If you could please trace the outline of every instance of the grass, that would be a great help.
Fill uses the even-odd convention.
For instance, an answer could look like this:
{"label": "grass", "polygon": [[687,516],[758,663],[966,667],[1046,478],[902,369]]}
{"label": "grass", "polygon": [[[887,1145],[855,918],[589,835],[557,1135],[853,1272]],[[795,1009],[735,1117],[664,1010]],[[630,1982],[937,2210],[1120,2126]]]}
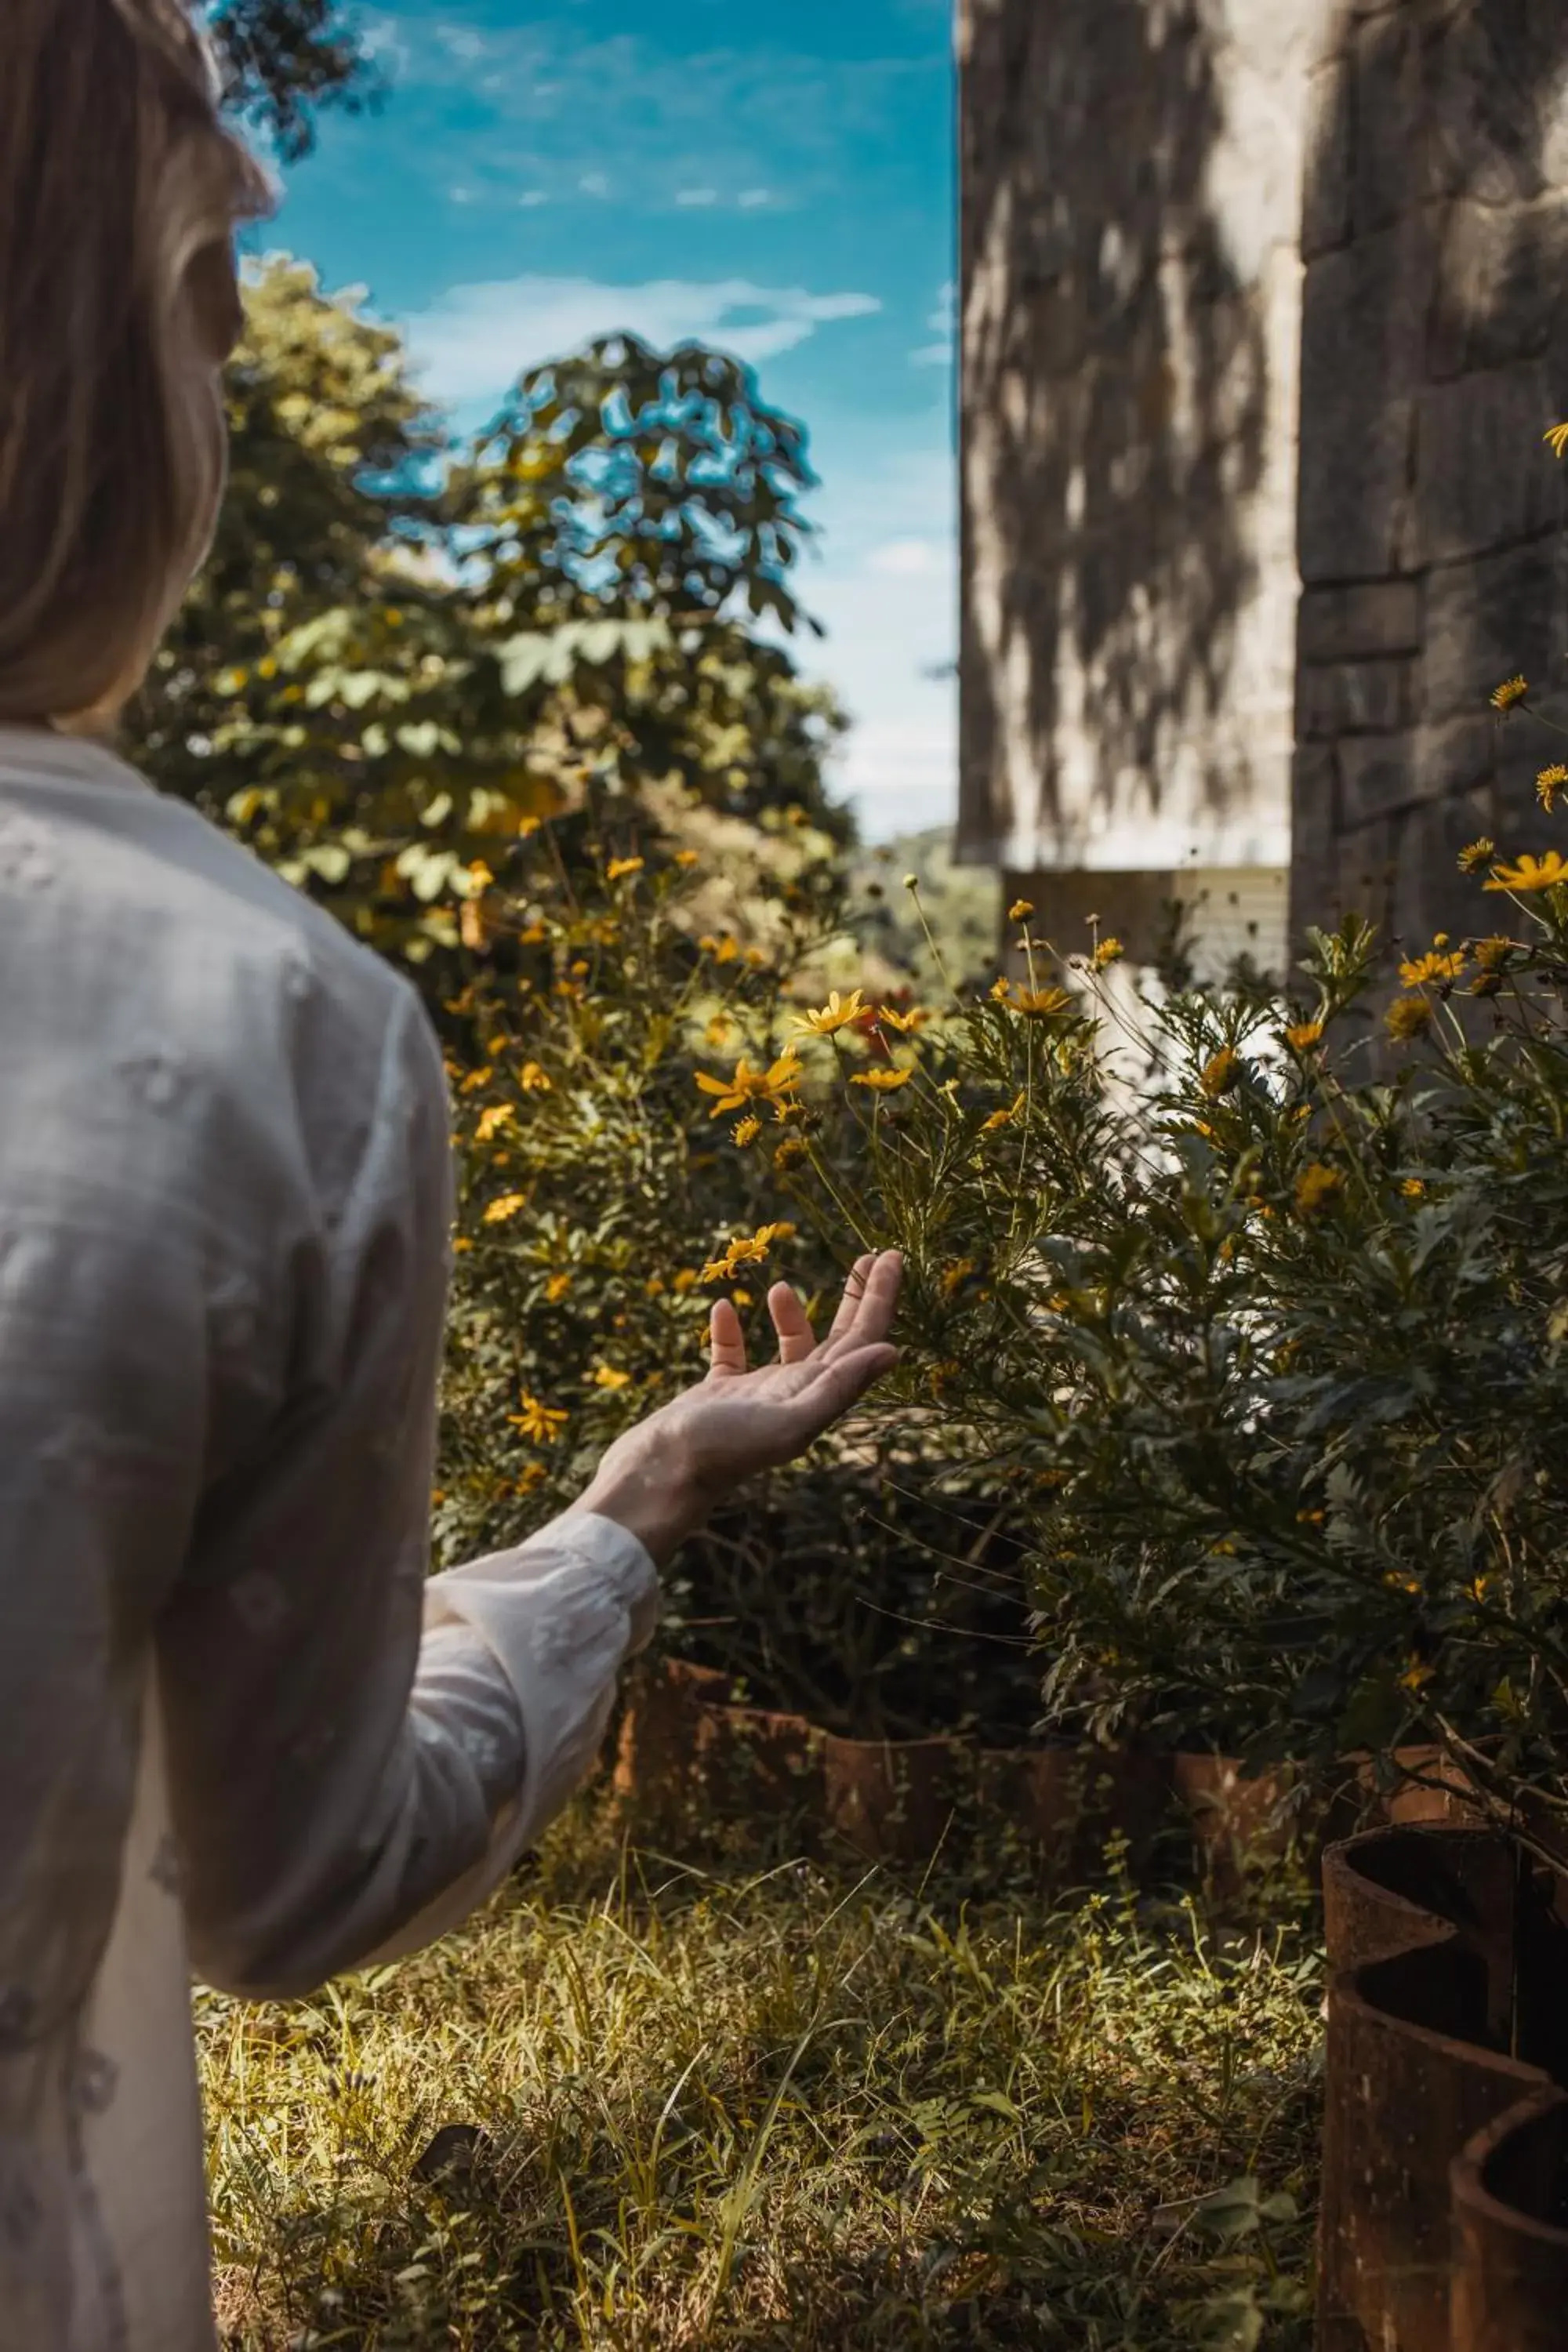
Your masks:
{"label": "grass", "polygon": [[553,1832],[542,1858],[462,1936],[414,1960],[344,1981],[310,2003],[258,2009],[199,1996],[221,2316],[231,2352],[327,2347],[1059,2347],[1066,2352],[1171,2352],[1180,2346],[1298,2352],[1309,2343],[1306,2282],[1317,2121],[1320,1979],[1300,1884],[1267,1888],[1226,1927],[1194,1897],[1139,1895],[1114,1866],[1098,1889],[1051,1898],[1003,1871],[906,1876],[858,1864],[757,1863],[733,1851],[675,1863],[624,1845],[605,1806],[586,1800]]}

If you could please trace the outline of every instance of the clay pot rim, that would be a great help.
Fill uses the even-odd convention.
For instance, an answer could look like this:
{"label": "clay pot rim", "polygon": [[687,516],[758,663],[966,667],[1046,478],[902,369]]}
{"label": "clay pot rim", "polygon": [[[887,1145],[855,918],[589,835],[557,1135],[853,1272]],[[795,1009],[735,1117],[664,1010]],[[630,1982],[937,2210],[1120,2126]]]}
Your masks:
{"label": "clay pot rim", "polygon": [[1541,2116],[1568,2105],[1568,2093],[1533,2069],[1539,2080],[1535,2090],[1470,2136],[1451,2158],[1449,2168],[1450,2196],[1457,2214],[1474,2214],[1515,2235],[1521,2235],[1559,2251],[1568,2249],[1568,2228],[1547,2222],[1499,2198],[1485,2183],[1485,2168],[1507,2140]]}

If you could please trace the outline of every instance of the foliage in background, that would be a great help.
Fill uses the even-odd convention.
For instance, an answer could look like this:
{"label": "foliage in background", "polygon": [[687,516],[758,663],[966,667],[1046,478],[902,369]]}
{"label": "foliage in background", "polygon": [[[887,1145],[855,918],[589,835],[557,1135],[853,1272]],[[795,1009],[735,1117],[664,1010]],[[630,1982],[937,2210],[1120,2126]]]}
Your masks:
{"label": "foliage in background", "polygon": [[222,73],[225,103],[269,138],[285,162],[298,161],[313,146],[316,113],[325,106],[358,112],[377,102],[381,81],[358,30],[349,25],[335,0],[211,0],[206,11]]}
{"label": "foliage in background", "polygon": [[[941,998],[952,987],[964,991],[994,975],[1002,908],[994,868],[958,866],[953,859],[951,826],[938,826],[851,854],[848,873],[849,901],[857,938],[890,967],[910,975],[920,993]],[[918,901],[911,899],[903,880],[911,870],[921,883]]]}
{"label": "foliage in background", "polygon": [[683,813],[699,808],[743,830],[737,879],[770,861],[769,820],[795,809],[830,844],[848,831],[824,785],[824,767],[842,722],[828,693],[802,680],[777,627],[796,621],[790,570],[805,527],[795,504],[809,481],[799,429],[762,404],[749,369],[695,345],[661,358],[627,336],[524,378],[492,426],[459,450],[413,386],[402,340],[321,290],[310,268],[277,257],[247,286],[247,330],[229,380],[234,483],[215,552],[131,717],[129,748],[166,786],[198,803],[380,950],[429,971],[433,998],[447,988],[468,904],[540,817],[582,815],[591,794],[680,830]]}

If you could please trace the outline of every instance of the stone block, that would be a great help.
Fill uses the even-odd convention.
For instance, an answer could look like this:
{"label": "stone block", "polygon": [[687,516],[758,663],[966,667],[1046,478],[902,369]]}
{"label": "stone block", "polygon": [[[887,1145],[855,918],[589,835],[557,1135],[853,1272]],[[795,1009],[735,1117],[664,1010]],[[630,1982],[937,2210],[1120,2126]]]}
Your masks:
{"label": "stone block", "polygon": [[1542,362],[1529,362],[1470,374],[1426,390],[1416,404],[1415,561],[1423,566],[1451,563],[1517,543],[1568,522],[1568,475],[1542,446],[1542,435],[1554,417]]}
{"label": "stone block", "polygon": [[1424,634],[1422,583],[1406,579],[1306,589],[1299,606],[1299,650],[1303,662],[1332,662],[1415,653],[1422,647]]}
{"label": "stone block", "polygon": [[1414,657],[1303,667],[1298,684],[1297,721],[1300,736],[1308,740],[1338,739],[1341,735],[1395,733],[1412,722],[1416,665]]}
{"label": "stone block", "polygon": [[1352,171],[1354,77],[1349,59],[1338,57],[1319,67],[1310,79],[1305,131],[1301,250],[1307,260],[1345,244],[1352,232]]}
{"label": "stone block", "polygon": [[1500,206],[1531,200],[1544,191],[1544,134],[1568,59],[1568,25],[1554,0],[1522,0],[1522,5],[1479,5],[1469,0],[1467,5],[1426,9],[1424,62],[1426,189],[1434,197],[1467,194],[1479,202]]}
{"label": "stone block", "polygon": [[[1426,582],[1426,636],[1423,657],[1420,708],[1426,721],[1484,715],[1490,693],[1506,677],[1522,673],[1539,691],[1557,691],[1563,684],[1563,616],[1568,606],[1568,541],[1556,533],[1500,554],[1434,571]],[[1529,722],[1508,722],[1514,730]]]}
{"label": "stone block", "polygon": [[1404,807],[1416,796],[1414,737],[1408,735],[1345,737],[1337,745],[1341,791],[1342,823],[1347,830],[1359,827]]}
{"label": "stone block", "polygon": [[1424,378],[1426,320],[1430,302],[1435,249],[1429,224],[1416,218],[1318,257],[1305,271],[1301,335],[1300,538],[1300,573],[1306,583],[1381,578],[1403,570],[1410,507],[1414,395]]}
{"label": "stone block", "polygon": [[1359,913],[1386,931],[1391,912],[1395,872],[1394,832],[1388,821],[1379,821],[1356,827],[1338,836],[1333,897],[1334,920],[1351,912]]}
{"label": "stone block", "polygon": [[1358,25],[1352,40],[1355,131],[1352,178],[1352,226],[1357,237],[1388,227],[1419,205],[1426,188],[1426,93],[1423,87],[1422,28],[1415,10],[1400,9]]}
{"label": "stone block", "polygon": [[1490,827],[1486,793],[1426,803],[1409,811],[1397,822],[1393,845],[1393,885],[1389,908],[1391,943],[1407,952],[1425,952],[1436,933],[1446,931],[1456,940],[1490,928],[1495,900],[1488,900],[1476,878],[1459,873],[1459,850]]}
{"label": "stone block", "polygon": [[1461,197],[1447,206],[1441,236],[1435,299],[1428,339],[1428,370],[1439,381],[1474,370],[1496,368],[1544,353],[1562,309],[1562,290],[1568,273],[1568,187],[1529,205],[1497,207]]}
{"label": "stone block", "polygon": [[1292,764],[1289,936],[1299,947],[1309,925],[1331,924],[1337,859],[1339,811],[1337,761],[1331,745],[1299,746]]}
{"label": "stone block", "polygon": [[1417,797],[1436,802],[1489,793],[1497,772],[1498,730],[1494,715],[1481,713],[1420,726],[1415,731],[1414,775]]}

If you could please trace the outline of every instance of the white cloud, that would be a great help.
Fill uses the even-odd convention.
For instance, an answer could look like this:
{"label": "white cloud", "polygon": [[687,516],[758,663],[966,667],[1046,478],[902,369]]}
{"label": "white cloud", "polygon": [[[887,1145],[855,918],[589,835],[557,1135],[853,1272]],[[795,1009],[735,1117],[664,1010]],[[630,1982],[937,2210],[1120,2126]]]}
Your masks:
{"label": "white cloud", "polygon": [[813,435],[813,457],[825,485],[811,505],[822,527],[821,552],[805,565],[800,585],[803,604],[826,625],[826,639],[804,654],[810,669],[832,682],[855,722],[838,763],[837,783],[855,805],[865,835],[874,840],[953,821],[957,789],[957,691],[952,670],[957,642],[955,463],[939,415],[921,429],[921,439],[887,446],[861,416],[827,415]]}
{"label": "white cloud", "polygon": [[401,77],[406,74],[414,63],[413,50],[392,19],[377,16],[363,21],[361,29],[361,44],[365,53],[395,77]]}
{"label": "white cloud", "polygon": [[931,578],[945,573],[948,562],[947,551],[931,540],[923,538],[906,538],[890,541],[872,550],[866,562],[866,569],[883,575],[910,578]]}
{"label": "white cloud", "polygon": [[599,172],[582,175],[577,184],[581,193],[594,198],[606,198],[610,193],[610,184],[606,176]]}
{"label": "white cloud", "polygon": [[533,208],[546,205],[551,201],[548,190],[533,188],[523,192],[517,200],[522,208]]}
{"label": "white cloud", "polygon": [[435,27],[436,37],[450,56],[463,62],[472,62],[489,53],[489,44],[475,28],[440,24]]}
{"label": "white cloud", "polygon": [[773,201],[773,192],[766,188],[751,188],[742,192],[738,199],[740,208],[749,210],[766,206]]}
{"label": "white cloud", "polygon": [[718,190],[709,187],[681,189],[677,192],[675,198],[677,205],[686,207],[709,207],[718,204]]}
{"label": "white cloud", "polygon": [[925,320],[926,328],[942,340],[913,349],[910,354],[910,363],[917,366],[949,366],[953,359],[957,323],[957,289],[953,281],[947,281],[940,289],[934,308]]}
{"label": "white cloud", "polygon": [[620,286],[590,279],[529,275],[504,281],[454,287],[428,310],[405,321],[428,389],[435,397],[458,403],[497,398],[521,370],[578,348],[589,340],[625,329],[659,348],[692,339],[712,341],[753,364],[798,346],[826,324],[868,316],[881,309],[877,298],[855,291],[816,295],[802,289],[769,289],[739,278],[710,282],[671,279]]}

